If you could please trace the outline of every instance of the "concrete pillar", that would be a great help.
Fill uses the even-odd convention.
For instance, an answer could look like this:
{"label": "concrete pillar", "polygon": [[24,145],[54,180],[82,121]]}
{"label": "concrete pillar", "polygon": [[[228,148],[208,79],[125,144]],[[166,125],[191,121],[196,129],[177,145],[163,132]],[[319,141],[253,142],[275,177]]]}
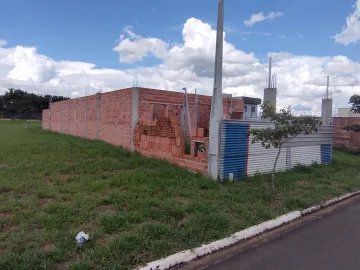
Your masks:
{"label": "concrete pillar", "polygon": [[96,95],[96,138],[99,139],[100,137],[100,104],[101,94],[99,91]]}
{"label": "concrete pillar", "polygon": [[276,104],[277,92],[277,88],[265,88],[264,91],[264,97],[263,102],[265,103],[269,103],[272,107],[276,109]]}
{"label": "concrete pillar", "polygon": [[330,98],[324,98],[326,99],[322,99],[322,106],[321,117],[322,125],[327,126],[332,125],[332,99]]}
{"label": "concrete pillar", "polygon": [[223,44],[224,16],[224,0],[218,0],[218,10],[217,31],[215,61],[214,84],[212,99],[212,103],[210,119],[209,137],[208,160],[208,172],[209,176],[215,180],[219,179],[218,169],[219,157],[220,131],[220,126],[223,119],[223,107],[222,90],[222,86]]}
{"label": "concrete pillar", "polygon": [[138,123],[139,113],[139,88],[137,87],[133,87],[132,100],[132,125],[131,144],[131,150],[134,151],[135,151],[134,140],[134,132],[136,127]]}

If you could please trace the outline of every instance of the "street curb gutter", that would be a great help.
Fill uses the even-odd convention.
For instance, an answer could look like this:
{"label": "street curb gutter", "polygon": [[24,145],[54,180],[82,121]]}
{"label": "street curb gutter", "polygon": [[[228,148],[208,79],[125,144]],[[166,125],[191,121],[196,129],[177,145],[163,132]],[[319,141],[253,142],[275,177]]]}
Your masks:
{"label": "street curb gutter", "polygon": [[171,268],[191,261],[196,259],[213,253],[220,250],[261,234],[268,230],[272,230],[299,218],[313,213],[354,196],[360,194],[360,190],[359,190],[332,199],[303,210],[290,212],[275,219],[264,222],[235,233],[230,236],[196,248],[183,251],[149,263],[146,266],[137,268],[137,270],[166,270]]}

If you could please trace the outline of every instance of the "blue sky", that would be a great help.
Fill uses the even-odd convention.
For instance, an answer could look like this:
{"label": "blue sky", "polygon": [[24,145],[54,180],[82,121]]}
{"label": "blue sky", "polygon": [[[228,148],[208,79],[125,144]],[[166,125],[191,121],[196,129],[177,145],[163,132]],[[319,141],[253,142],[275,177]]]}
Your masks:
{"label": "blue sky", "polygon": [[[176,0],[84,1],[12,0],[1,3],[0,30],[0,94],[11,87],[39,93],[63,95],[74,97],[84,95],[86,86],[91,94],[100,91],[110,91],[132,86],[134,76],[138,76],[139,86],[179,91],[185,86],[200,93],[211,95],[213,84],[213,64],[214,60],[217,13],[217,0]],[[349,96],[360,91],[360,0],[255,0],[249,1],[225,0],[225,32],[223,74],[223,91],[235,95],[262,97],[267,73],[267,59],[270,53],[274,60],[273,71],[277,74],[279,107],[292,106],[308,112],[319,113],[321,98],[325,92],[326,76],[330,76],[331,90],[334,94],[334,112],[339,107],[347,107]]]}
{"label": "blue sky", "polygon": [[[8,46],[14,46],[20,44],[26,46],[36,46],[38,52],[49,56],[56,60],[74,60],[94,63],[100,68],[122,68],[129,65],[119,63],[118,59],[112,50],[123,28],[128,25],[132,25],[136,33],[145,37],[150,36],[160,38],[165,41],[182,42],[181,30],[183,25],[189,17],[194,17],[215,26],[217,1],[201,0],[185,0],[179,1],[159,0],[155,1],[143,0],[121,1],[71,1],[19,0],[17,1],[3,1],[2,8],[0,38],[8,41]],[[356,61],[360,60],[359,46],[353,45],[346,46],[336,43],[330,37],[340,31],[345,22],[345,18],[353,9],[354,0],[275,0],[271,1],[257,0],[248,1],[226,0],[225,7],[225,17],[228,41],[235,44],[237,48],[247,52],[253,52],[262,61],[268,52],[286,51],[291,53],[317,56],[344,55]],[[281,11],[284,15],[271,21],[258,23],[251,27],[245,26],[243,22],[253,14],[261,11],[265,13],[272,11]],[[148,59],[142,65],[150,65],[157,63]]]}

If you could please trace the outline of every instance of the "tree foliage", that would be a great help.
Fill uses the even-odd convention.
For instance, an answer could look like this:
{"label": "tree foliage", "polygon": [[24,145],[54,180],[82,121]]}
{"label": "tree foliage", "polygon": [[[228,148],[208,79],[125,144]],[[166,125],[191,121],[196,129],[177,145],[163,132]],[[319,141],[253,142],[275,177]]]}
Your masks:
{"label": "tree foliage", "polygon": [[262,112],[262,119],[266,119],[274,124],[274,128],[258,129],[252,129],[249,131],[249,135],[252,135],[252,144],[259,142],[267,149],[273,147],[278,149],[278,153],[276,159],[274,163],[272,175],[272,184],[274,190],[275,188],[275,171],[278,159],[283,145],[288,142],[292,139],[301,134],[308,135],[315,132],[317,133],[319,128],[321,124],[320,120],[315,117],[305,116],[307,117],[296,117],[292,115],[289,110],[285,109],[281,109],[278,114],[275,109],[270,104],[265,103],[261,105]]}
{"label": "tree foliage", "polygon": [[41,113],[43,109],[48,109],[50,101],[54,102],[68,99],[67,97],[46,95],[44,96],[31,93],[17,89],[10,88],[4,95],[0,95],[0,117],[12,118],[29,119],[41,119]]}
{"label": "tree foliage", "polygon": [[355,124],[353,125],[345,126],[343,129],[347,131],[349,131],[360,132],[360,125]]}
{"label": "tree foliage", "polygon": [[352,103],[351,111],[355,113],[360,113],[360,95],[356,94],[352,96],[351,95],[349,102],[351,105]]}

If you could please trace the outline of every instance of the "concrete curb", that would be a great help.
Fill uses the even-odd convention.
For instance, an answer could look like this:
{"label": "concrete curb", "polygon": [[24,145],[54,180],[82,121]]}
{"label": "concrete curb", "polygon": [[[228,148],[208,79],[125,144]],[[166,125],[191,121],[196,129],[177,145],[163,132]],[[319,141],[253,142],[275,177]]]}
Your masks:
{"label": "concrete curb", "polygon": [[256,236],[266,231],[271,230],[302,217],[318,211],[329,206],[354,196],[360,194],[360,190],[343,195],[313,206],[304,210],[291,212],[272,220],[267,221],[235,233],[230,236],[202,246],[194,249],[183,251],[149,263],[146,266],[137,268],[137,270],[166,270],[184,263],[186,263],[198,258],[211,254],[224,248],[231,246],[240,242]]}

